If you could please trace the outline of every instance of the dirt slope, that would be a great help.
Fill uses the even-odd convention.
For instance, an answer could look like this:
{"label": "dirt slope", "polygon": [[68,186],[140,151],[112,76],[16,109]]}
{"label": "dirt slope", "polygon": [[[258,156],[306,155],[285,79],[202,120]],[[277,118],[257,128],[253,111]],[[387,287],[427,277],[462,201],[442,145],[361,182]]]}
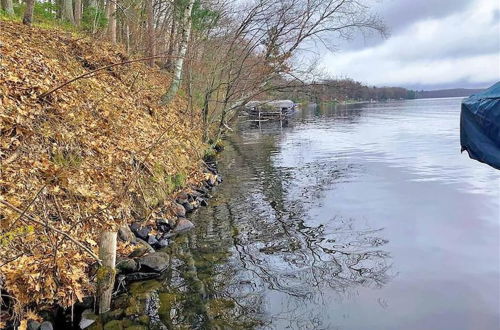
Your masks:
{"label": "dirt slope", "polygon": [[0,201],[0,266],[0,271],[8,290],[23,306],[29,303],[44,304],[57,302],[67,306],[92,289],[87,269],[93,261],[91,256],[67,238],[18,214],[13,207],[23,210],[34,219],[66,233],[95,252],[99,234],[104,228],[163,212],[168,212],[169,196],[186,183],[201,180],[200,161],[203,148],[198,114],[188,114],[186,101],[178,97],[168,108],[159,106],[158,100],[169,84],[170,77],[158,69],[152,69],[141,63],[123,65],[100,71],[89,78],[77,80],[40,100],[38,96],[70,79],[103,66],[129,60],[126,54],[112,45],[96,41],[84,36],[74,36],[62,31],[27,27],[17,23],[0,21]]}

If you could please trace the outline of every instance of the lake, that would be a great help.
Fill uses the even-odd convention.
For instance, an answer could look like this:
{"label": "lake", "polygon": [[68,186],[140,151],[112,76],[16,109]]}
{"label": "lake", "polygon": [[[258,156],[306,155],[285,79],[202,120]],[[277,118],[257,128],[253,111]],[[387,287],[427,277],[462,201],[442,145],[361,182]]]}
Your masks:
{"label": "lake", "polygon": [[312,106],[299,110],[287,125],[265,123],[260,127],[241,118],[239,128],[226,140],[226,150],[220,155],[219,168],[225,179],[215,192],[209,206],[191,216],[196,227],[192,232],[176,238],[169,248],[177,260],[172,271],[164,281],[160,312],[161,320],[172,327],[183,326],[191,328],[326,329],[500,329],[500,172],[460,154],[459,133],[460,98],[398,101],[350,106]]}

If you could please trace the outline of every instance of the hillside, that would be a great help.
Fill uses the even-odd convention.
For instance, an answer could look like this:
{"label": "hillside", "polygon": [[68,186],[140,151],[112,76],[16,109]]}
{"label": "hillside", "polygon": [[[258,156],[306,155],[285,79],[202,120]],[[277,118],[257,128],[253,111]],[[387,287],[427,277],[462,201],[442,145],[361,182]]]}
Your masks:
{"label": "hillside", "polygon": [[23,306],[49,305],[55,302],[67,307],[93,291],[93,281],[89,274],[91,264],[95,263],[99,235],[103,230],[134,221],[154,221],[157,216],[168,217],[171,211],[171,195],[188,184],[196,184],[204,178],[201,165],[204,148],[199,116],[187,112],[187,101],[178,96],[168,107],[160,106],[158,101],[169,85],[170,77],[158,68],[151,68],[140,62],[114,66],[73,82],[40,99],[42,94],[78,76],[115,63],[125,62],[131,59],[123,50],[112,45],[58,30],[46,30],[0,20],[0,159],[1,163],[0,186],[0,216],[2,225],[0,235],[0,282],[16,300],[15,312],[20,313]]}
{"label": "hillside", "polygon": [[473,89],[457,88],[455,89],[432,90],[426,91],[416,91],[417,98],[434,98],[455,97],[467,97],[473,94],[479,93],[485,89]]}

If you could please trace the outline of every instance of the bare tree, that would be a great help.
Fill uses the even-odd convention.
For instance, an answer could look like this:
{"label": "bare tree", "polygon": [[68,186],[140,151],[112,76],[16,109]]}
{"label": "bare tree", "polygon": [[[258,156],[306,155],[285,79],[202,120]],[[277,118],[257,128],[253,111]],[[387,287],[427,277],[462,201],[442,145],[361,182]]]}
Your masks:
{"label": "bare tree", "polygon": [[145,2],[146,7],[147,23],[147,55],[151,58],[149,61],[149,66],[153,66],[154,62],[155,48],[155,31],[154,22],[155,18],[154,15],[153,0],[146,0],[146,4]]}
{"label": "bare tree", "polygon": [[[270,83],[278,77],[293,76],[294,67],[293,58],[305,48],[318,42],[328,48],[331,38],[349,38],[357,31],[374,31],[384,34],[386,29],[378,18],[370,14],[369,7],[359,0],[312,0],[308,1],[292,0],[257,0],[246,3],[240,10],[233,10],[227,19],[228,27],[221,39],[223,39],[227,49],[219,53],[218,68],[212,72],[217,76],[207,85],[205,105],[215,105],[219,110],[213,113],[219,121],[217,137],[228,127],[227,123],[242,105],[252,99],[282,86],[275,86]],[[209,117],[209,110],[204,107],[204,117]]]}
{"label": "bare tree", "polygon": [[178,55],[174,63],[174,71],[172,81],[168,91],[164,95],[162,98],[162,103],[167,104],[171,101],[176,94],[180,87],[182,78],[182,73],[184,61],[189,43],[190,33],[191,35],[192,18],[191,16],[193,7],[195,0],[189,0],[184,10],[182,22],[182,37],[180,42]]}

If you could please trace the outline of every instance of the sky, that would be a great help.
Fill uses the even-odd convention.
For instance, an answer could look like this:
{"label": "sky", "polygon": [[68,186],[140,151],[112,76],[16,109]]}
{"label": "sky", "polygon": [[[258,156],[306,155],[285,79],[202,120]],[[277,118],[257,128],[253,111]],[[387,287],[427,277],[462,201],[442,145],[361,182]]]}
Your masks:
{"label": "sky", "polygon": [[336,52],[323,51],[321,55],[320,63],[322,70],[335,77],[348,77],[369,85],[384,86],[398,86],[415,89],[468,88],[480,88],[487,87],[500,80],[500,0],[367,0],[372,2],[372,11],[381,17],[389,29],[390,35],[385,39],[377,35],[367,37],[359,35],[350,40],[336,41]]}

